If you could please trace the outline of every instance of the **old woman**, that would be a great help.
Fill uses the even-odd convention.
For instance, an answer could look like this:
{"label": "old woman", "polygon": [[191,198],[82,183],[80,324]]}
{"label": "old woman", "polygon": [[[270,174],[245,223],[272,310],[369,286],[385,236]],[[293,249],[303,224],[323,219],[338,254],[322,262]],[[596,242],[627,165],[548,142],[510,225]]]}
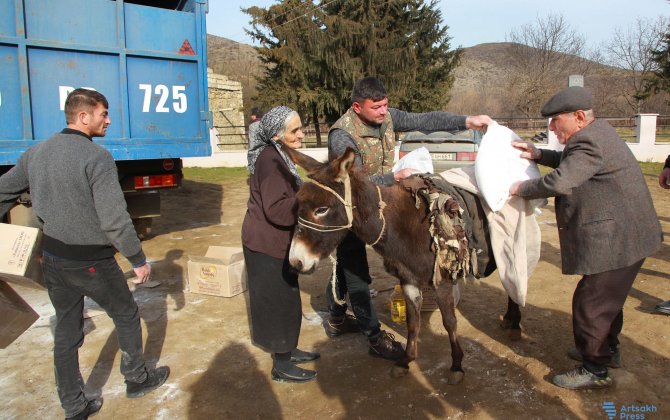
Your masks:
{"label": "old woman", "polygon": [[288,258],[293,229],[297,218],[297,200],[295,196],[301,182],[297,169],[285,154],[283,148],[300,148],[304,136],[299,115],[289,107],[281,106],[272,109],[263,116],[255,136],[250,142],[248,160],[250,195],[242,229],[242,240],[248,280],[251,319],[252,339],[255,344],[272,354],[273,364],[271,375],[272,379],[279,382],[306,382],[316,378],[316,371],[301,368],[295,364],[316,360],[320,354],[297,349],[302,316],[301,303],[297,273],[291,270]]}

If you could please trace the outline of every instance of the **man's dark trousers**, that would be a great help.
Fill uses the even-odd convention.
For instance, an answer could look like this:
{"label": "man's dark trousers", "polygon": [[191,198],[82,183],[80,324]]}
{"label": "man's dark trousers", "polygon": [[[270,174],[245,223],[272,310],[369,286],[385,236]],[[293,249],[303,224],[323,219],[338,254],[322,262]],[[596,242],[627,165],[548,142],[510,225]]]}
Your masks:
{"label": "man's dark trousers", "polygon": [[71,417],[82,411],[87,403],[83,390],[84,384],[79,368],[78,351],[84,340],[83,325],[84,296],[88,296],[104,309],[114,322],[121,351],[121,372],[127,381],[142,382],[147,378],[142,346],[142,337],[139,310],[129,289],[124,275],[114,258],[91,261],[78,261],[65,259],[44,253],[42,265],[50,299],[56,311],[57,320],[54,335],[54,359],[56,382],[59,397],[66,416]]}
{"label": "man's dark trousers", "polygon": [[[369,285],[372,281],[369,272],[366,249],[366,244],[350,231],[337,249],[337,294],[340,299],[344,299],[348,292],[350,305],[362,332],[369,338],[379,333],[381,325],[374,309],[370,295]],[[326,291],[328,305],[331,316],[344,316],[348,306],[337,304],[333,297],[331,279]]]}
{"label": "man's dark trousers", "polygon": [[618,336],[622,330],[623,322],[623,306],[634,281],[645,259],[643,259],[630,266],[605,272],[583,276],[574,292],[572,305],[573,315],[573,329],[576,347],[582,355],[585,368],[594,373],[605,373],[613,351],[619,344]]}

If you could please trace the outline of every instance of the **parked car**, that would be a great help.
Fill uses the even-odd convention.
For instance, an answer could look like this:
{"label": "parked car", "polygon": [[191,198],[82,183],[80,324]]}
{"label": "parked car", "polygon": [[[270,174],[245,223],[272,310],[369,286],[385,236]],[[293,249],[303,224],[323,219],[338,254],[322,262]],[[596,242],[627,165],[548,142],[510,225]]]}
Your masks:
{"label": "parked car", "polygon": [[425,132],[415,131],[406,133],[400,137],[401,143],[399,147],[399,159],[412,151],[421,147],[426,147],[431,155],[435,174],[448,169],[469,165],[474,163],[482,136],[482,132],[475,130],[468,129],[463,131],[449,132],[440,131],[432,132]]}

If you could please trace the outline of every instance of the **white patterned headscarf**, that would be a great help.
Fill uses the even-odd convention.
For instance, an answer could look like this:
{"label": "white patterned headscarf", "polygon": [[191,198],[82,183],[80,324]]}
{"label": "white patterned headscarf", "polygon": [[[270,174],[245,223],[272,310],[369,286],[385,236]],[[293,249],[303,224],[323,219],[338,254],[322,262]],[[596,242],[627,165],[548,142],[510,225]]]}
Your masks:
{"label": "white patterned headscarf", "polygon": [[297,184],[301,185],[302,181],[294,164],[282,150],[283,145],[276,142],[273,138],[281,131],[285,128],[289,115],[295,111],[289,107],[285,106],[279,106],[272,109],[265,114],[260,121],[259,126],[254,135],[250,140],[248,155],[248,169],[251,174],[254,174],[256,160],[264,148],[270,144],[274,146],[282,157],[296,180]]}

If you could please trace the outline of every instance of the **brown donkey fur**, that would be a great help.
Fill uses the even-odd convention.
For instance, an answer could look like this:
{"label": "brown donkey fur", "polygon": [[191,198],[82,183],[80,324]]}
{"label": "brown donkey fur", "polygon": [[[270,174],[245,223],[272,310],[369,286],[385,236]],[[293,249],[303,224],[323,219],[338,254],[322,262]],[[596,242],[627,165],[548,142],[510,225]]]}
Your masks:
{"label": "brown donkey fur", "polygon": [[[428,211],[422,199],[418,209],[411,193],[399,185],[378,187],[368,180],[368,176],[354,167],[355,152],[349,148],[341,157],[326,163],[321,163],[299,152],[286,148],[286,152],[295,163],[306,170],[310,179],[322,185],[307,181],[301,187],[297,195],[299,203],[298,215],[302,220],[296,227],[289,257],[291,264],[302,273],[311,273],[320,260],[330,255],[346,235],[349,222],[343,202],[333,193],[345,198],[345,184],[350,183],[351,189],[352,220],[350,229],[362,240],[369,244],[383,257],[386,271],[400,280],[407,304],[407,325],[408,331],[405,357],[396,362],[392,372],[394,376],[401,376],[407,373],[410,362],[416,359],[422,304],[421,288],[428,285],[435,290],[444,326],[448,333],[452,351],[452,364],[449,374],[449,383],[456,384],[462,380],[464,373],[462,367],[463,352],[458,341],[454,296],[454,289],[448,272],[440,271],[442,279],[436,287],[433,282],[435,255],[431,248],[431,239],[428,227]],[[508,307],[500,327],[510,330],[510,339],[521,340],[521,313],[519,307],[512,299],[508,297]],[[380,194],[385,205],[383,211],[384,221],[380,216]],[[328,191],[321,186],[333,189]]]}
{"label": "brown donkey fur", "polygon": [[[301,273],[309,273],[313,271],[319,260],[331,254],[346,235],[348,220],[344,205],[333,192],[344,198],[346,181],[350,181],[353,216],[351,229],[359,238],[369,244],[374,243],[384,229],[380,239],[373,247],[383,258],[386,271],[400,280],[407,303],[407,325],[408,331],[405,357],[396,362],[392,372],[395,377],[403,375],[408,372],[410,362],[416,359],[420,325],[422,298],[420,290],[426,285],[435,288],[438,303],[451,345],[452,363],[449,374],[449,383],[456,384],[462,380],[464,373],[461,365],[463,353],[458,340],[454,298],[454,288],[447,272],[441,272],[442,280],[437,287],[433,283],[433,271],[435,255],[431,249],[431,238],[428,227],[427,210],[423,202],[417,210],[415,199],[402,186],[378,187],[370,182],[366,175],[354,168],[355,153],[350,148],[341,157],[326,163],[321,163],[299,152],[286,148],[287,153],[295,163],[308,171],[309,178],[334,191],[330,192],[313,182],[306,181],[301,187],[297,195],[299,203],[298,215],[304,221],[296,226],[289,258],[291,264]],[[383,210],[385,222],[379,216],[379,191],[386,206]]]}

